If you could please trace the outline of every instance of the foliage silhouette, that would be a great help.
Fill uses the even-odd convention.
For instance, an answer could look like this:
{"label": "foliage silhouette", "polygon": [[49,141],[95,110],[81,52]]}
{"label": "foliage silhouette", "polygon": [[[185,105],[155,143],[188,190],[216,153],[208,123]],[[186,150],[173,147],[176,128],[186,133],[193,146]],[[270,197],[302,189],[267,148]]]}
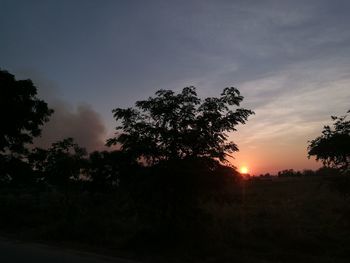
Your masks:
{"label": "foliage silhouette", "polygon": [[333,127],[328,126],[324,126],[322,133],[322,135],[309,142],[308,151],[309,157],[316,156],[316,161],[321,160],[324,166],[329,167],[340,169],[344,173],[350,173],[350,121],[346,119],[348,115],[345,115],[340,117],[332,116],[333,123]]}
{"label": "foliage silhouette", "polygon": [[279,171],[277,174],[277,176],[282,177],[290,177],[301,176],[302,174],[302,173],[298,171],[294,171],[294,169],[284,169],[286,170]]}
{"label": "foliage silhouette", "polygon": [[[349,227],[348,203],[350,179],[345,176],[338,176],[342,180],[334,180],[334,186],[347,199],[341,200],[332,192],[320,187],[325,178],[312,175],[327,175],[339,171],[325,166],[316,172],[305,170],[301,172],[290,169],[279,172],[279,176],[300,176],[300,180],[242,180],[235,168],[223,165],[226,155],[237,150],[237,146],[227,141],[227,132],[235,130],[236,125],[245,122],[252,111],[241,109],[233,111],[230,107],[238,107],[243,98],[235,88],[225,89],[220,98],[198,99],[194,87],[187,87],[179,94],[163,90],[156,92],[156,97],[136,103],[136,108],[114,110],[116,119],[123,121],[118,129],[119,135],[109,140],[108,145],[117,143],[122,146],[120,151],[86,153],[71,137],[55,143],[48,149],[36,148],[26,154],[25,144],[40,132],[39,126],[46,121],[43,117],[38,124],[36,132],[21,129],[30,137],[19,137],[2,145],[0,160],[0,181],[17,187],[2,187],[0,193],[0,231],[35,239],[82,244],[117,251],[128,251],[146,261],[155,261],[154,257],[159,257],[160,261],[187,262],[230,262],[243,260],[247,262],[294,261],[312,262],[324,257],[326,261],[348,259]],[[343,117],[337,119],[335,131],[344,129],[348,123]],[[315,257],[310,257],[310,248],[316,250]],[[149,160],[149,165],[145,165],[140,160]],[[3,138],[8,139],[7,135],[1,130]],[[46,119],[52,113],[47,109]]]}
{"label": "foliage silhouette", "polygon": [[46,102],[37,98],[37,89],[33,84],[31,80],[16,80],[14,76],[6,71],[0,69],[0,88],[1,92],[0,101],[0,117],[3,124],[0,130],[0,183],[13,185],[20,184],[30,184],[34,182],[29,164],[25,160],[25,156],[28,151],[25,144],[31,144],[34,137],[40,136],[41,130],[41,126],[49,120],[49,116],[53,113],[53,110],[48,108]]}
{"label": "foliage silhouette", "polygon": [[235,126],[240,123],[244,124],[250,114],[254,113],[250,110],[238,108],[234,112],[232,107],[239,106],[243,98],[240,93],[236,88],[225,88],[219,98],[207,98],[203,100],[197,97],[196,88],[191,86],[183,89],[181,93],[177,94],[170,90],[160,90],[155,93],[156,97],[151,97],[146,100],[137,101],[134,108],[129,108],[125,109],[117,108],[113,110],[114,116],[117,121],[121,121],[121,125],[117,127],[117,136],[108,140],[107,145],[121,144],[121,150],[131,153],[136,158],[145,158],[151,165],[163,160],[182,159],[189,157],[203,157],[216,158],[224,162],[227,155],[238,150],[237,146],[232,142],[227,142],[228,137],[226,132],[235,131]]}
{"label": "foliage silhouette", "polygon": [[0,186],[22,187],[20,188],[31,186],[36,183],[36,179],[33,172],[32,173],[31,165],[27,162],[18,156],[11,154],[0,154]]}
{"label": "foliage silhouette", "polygon": [[85,157],[87,153],[85,149],[76,144],[72,138],[68,138],[52,144],[52,146],[47,150],[39,148],[35,148],[29,155],[28,158],[39,181],[43,181],[55,185],[66,185],[72,180],[79,180],[82,170],[86,165],[86,161]]}
{"label": "foliage silhouette", "polygon": [[0,152],[4,152],[21,153],[25,152],[25,143],[32,143],[33,138],[39,136],[41,132],[40,126],[49,120],[49,116],[53,113],[53,110],[48,108],[47,103],[37,98],[37,89],[33,84],[31,80],[16,80],[14,76],[6,71],[0,70],[0,87],[2,95],[0,97],[0,116],[2,121],[5,125],[0,129]]}
{"label": "foliage silhouette", "polygon": [[253,111],[238,107],[243,99],[236,87],[225,88],[219,98],[208,98],[201,100],[197,95],[195,87],[187,87],[177,94],[170,90],[160,90],[155,93],[155,97],[151,97],[146,100],[137,101],[134,108],[121,109],[117,108],[113,110],[114,116],[119,124],[117,128],[117,135],[107,141],[107,145],[117,144],[121,146],[121,151],[135,160],[146,165],[140,169],[138,173],[134,174],[128,192],[142,221],[150,225],[152,230],[144,232],[143,237],[155,232],[163,236],[155,239],[166,239],[169,235],[173,236],[177,233],[184,233],[185,229],[196,229],[200,232],[199,226],[204,222],[205,217],[200,204],[206,200],[216,199],[226,202],[230,201],[231,195],[226,195],[227,186],[231,189],[240,180],[239,174],[234,167],[222,165],[228,155],[239,149],[233,142],[227,142],[228,138],[227,132],[234,131],[237,124],[244,124]]}

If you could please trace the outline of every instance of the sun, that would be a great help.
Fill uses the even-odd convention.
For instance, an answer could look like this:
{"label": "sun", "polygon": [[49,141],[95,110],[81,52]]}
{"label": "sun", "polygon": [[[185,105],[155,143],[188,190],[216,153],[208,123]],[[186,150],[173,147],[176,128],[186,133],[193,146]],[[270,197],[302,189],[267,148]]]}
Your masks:
{"label": "sun", "polygon": [[249,170],[246,166],[242,166],[240,169],[240,172],[243,174],[248,174]]}

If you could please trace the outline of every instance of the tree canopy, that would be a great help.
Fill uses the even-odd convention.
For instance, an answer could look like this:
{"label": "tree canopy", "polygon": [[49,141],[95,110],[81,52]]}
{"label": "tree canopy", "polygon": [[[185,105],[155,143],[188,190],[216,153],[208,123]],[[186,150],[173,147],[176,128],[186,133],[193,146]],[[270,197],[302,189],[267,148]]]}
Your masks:
{"label": "tree canopy", "polygon": [[39,136],[41,132],[41,126],[49,120],[49,116],[53,113],[53,110],[48,108],[47,103],[37,98],[37,89],[34,85],[31,80],[16,80],[14,76],[6,71],[0,70],[0,90],[1,94],[0,99],[0,117],[3,124],[0,130],[0,152],[21,153],[25,152],[25,143],[32,143],[33,138]]}
{"label": "tree canopy", "polygon": [[198,98],[195,87],[186,87],[178,94],[170,90],[160,90],[155,93],[155,97],[150,97],[146,100],[137,101],[134,108],[117,108],[113,110],[114,116],[116,120],[120,125],[116,128],[117,132],[115,137],[108,140],[106,145],[120,144],[122,150],[132,153],[137,158],[144,158],[152,163],[163,160],[178,159],[183,159],[189,157],[205,157],[214,158],[224,161],[229,154],[238,150],[237,145],[233,142],[228,140],[228,132],[236,130],[236,125],[245,123],[249,115],[253,114],[253,111],[239,107],[243,99],[238,89],[233,87],[225,88],[219,97],[208,97],[203,100]]}
{"label": "tree canopy", "polygon": [[308,153],[309,157],[314,156],[316,157],[316,160],[321,160],[325,166],[330,167],[337,168],[346,173],[350,171],[350,122],[347,118],[347,115],[338,117],[336,116],[332,116],[333,123],[332,127],[327,125],[323,127],[322,135],[318,137],[311,141],[308,147]]}

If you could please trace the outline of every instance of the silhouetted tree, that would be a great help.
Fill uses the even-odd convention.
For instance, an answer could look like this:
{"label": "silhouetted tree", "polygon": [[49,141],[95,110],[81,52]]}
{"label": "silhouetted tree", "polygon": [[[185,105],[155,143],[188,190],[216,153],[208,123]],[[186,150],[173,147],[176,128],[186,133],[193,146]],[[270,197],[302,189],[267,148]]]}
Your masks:
{"label": "silhouetted tree", "polygon": [[68,138],[54,143],[53,143],[51,147],[47,150],[39,148],[35,148],[32,152],[28,157],[32,165],[33,169],[37,174],[38,180],[44,181],[54,185],[64,185],[68,183],[72,180],[76,180],[80,179],[81,173],[86,164],[86,160],[85,157],[87,153],[85,149],[76,144],[72,138]]}
{"label": "silhouetted tree", "polygon": [[340,169],[344,173],[348,173],[350,170],[350,121],[347,120],[347,115],[339,117],[332,116],[333,123],[333,127],[328,126],[324,126],[322,133],[322,135],[311,141],[308,147],[308,153],[309,157],[315,156],[317,161],[321,160],[324,166]]}
{"label": "silhouetted tree", "polygon": [[320,168],[316,171],[316,175],[321,176],[338,176],[340,175],[340,171],[339,170],[335,168],[327,167],[324,166]]}
{"label": "silhouetted tree", "polygon": [[291,177],[300,176],[302,175],[300,171],[294,171],[294,169],[284,169],[286,170],[279,171],[277,175],[280,177]]}
{"label": "silhouetted tree", "polygon": [[301,175],[306,176],[314,176],[318,174],[313,170],[309,169],[308,169],[304,169],[301,173]]}
{"label": "silhouetted tree", "polygon": [[53,112],[44,101],[37,98],[37,90],[31,80],[16,80],[14,76],[6,71],[0,70],[0,118],[2,123],[0,131],[0,183],[10,183],[14,184],[25,183],[32,181],[30,166],[23,160],[24,156],[27,152],[26,144],[32,143],[33,138],[39,136],[41,132],[41,126],[48,121],[49,117]]}
{"label": "silhouetted tree", "polygon": [[0,154],[0,186],[11,186],[20,187],[32,185],[36,182],[34,175],[31,168],[30,164],[18,156],[11,154]]}
{"label": "silhouetted tree", "polygon": [[107,141],[107,145],[120,144],[123,151],[129,152],[134,154],[135,158],[144,158],[152,163],[160,162],[160,160],[183,159],[190,157],[202,157],[217,158],[223,161],[228,154],[238,150],[236,144],[232,142],[227,142],[228,136],[225,132],[236,131],[235,126],[240,123],[245,123],[249,115],[254,113],[250,110],[239,108],[233,110],[234,105],[238,107],[243,99],[239,91],[235,88],[225,88],[219,98],[210,97],[203,100],[197,97],[195,87],[185,87],[180,94],[176,94],[170,90],[160,90],[155,93],[156,97],[151,97],[146,100],[137,101],[134,108],[129,108],[125,109],[117,108],[113,110],[114,116],[117,121],[121,121],[121,125],[117,127],[117,136]]}
{"label": "silhouetted tree", "polygon": [[49,120],[49,116],[53,113],[53,110],[49,109],[46,103],[36,97],[37,93],[37,89],[33,84],[31,80],[16,80],[14,76],[6,71],[0,70],[0,90],[1,94],[0,99],[0,115],[2,123],[0,131],[0,152],[24,153],[25,149],[25,143],[32,143],[33,138],[39,136],[41,132],[40,127]]}
{"label": "silhouetted tree", "polygon": [[146,100],[137,101],[134,108],[122,109],[118,108],[113,110],[114,116],[119,124],[117,128],[117,136],[107,141],[107,145],[120,144],[122,152],[129,154],[136,160],[147,161],[150,166],[144,167],[138,180],[134,180],[133,189],[130,193],[138,210],[139,215],[167,229],[176,232],[180,228],[193,227],[200,221],[201,209],[200,205],[201,200],[213,199],[229,200],[229,195],[225,195],[227,187],[232,187],[239,179],[238,172],[232,167],[222,165],[219,161],[225,161],[228,155],[238,150],[236,144],[229,142],[227,133],[235,130],[236,125],[244,123],[253,112],[239,107],[243,98],[235,87],[225,88],[218,99],[211,97],[203,100],[198,98],[195,87],[187,87],[177,94],[170,90],[160,90],[156,92],[155,97],[151,97]]}

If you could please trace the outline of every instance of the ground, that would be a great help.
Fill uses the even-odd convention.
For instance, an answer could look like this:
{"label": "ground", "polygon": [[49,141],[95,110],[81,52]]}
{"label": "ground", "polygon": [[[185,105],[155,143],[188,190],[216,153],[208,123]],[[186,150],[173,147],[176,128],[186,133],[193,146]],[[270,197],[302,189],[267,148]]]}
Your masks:
{"label": "ground", "polygon": [[[198,210],[192,210],[192,217],[180,215],[176,220],[168,222],[173,231],[167,232],[170,228],[157,228],[153,222],[145,221],[135,213],[131,204],[116,195],[96,195],[92,198],[87,195],[59,195],[55,193],[25,193],[2,191],[0,196],[1,230],[4,235],[19,239],[34,240],[44,243],[50,242],[63,244],[63,247],[80,247],[86,250],[125,257],[147,262],[233,262],[307,262],[350,262],[349,246],[350,242],[350,207],[348,198],[331,177],[298,177],[263,180],[247,180],[232,188],[232,192],[222,200],[215,199],[205,200],[200,203]],[[11,248],[4,250],[11,252]]]}

